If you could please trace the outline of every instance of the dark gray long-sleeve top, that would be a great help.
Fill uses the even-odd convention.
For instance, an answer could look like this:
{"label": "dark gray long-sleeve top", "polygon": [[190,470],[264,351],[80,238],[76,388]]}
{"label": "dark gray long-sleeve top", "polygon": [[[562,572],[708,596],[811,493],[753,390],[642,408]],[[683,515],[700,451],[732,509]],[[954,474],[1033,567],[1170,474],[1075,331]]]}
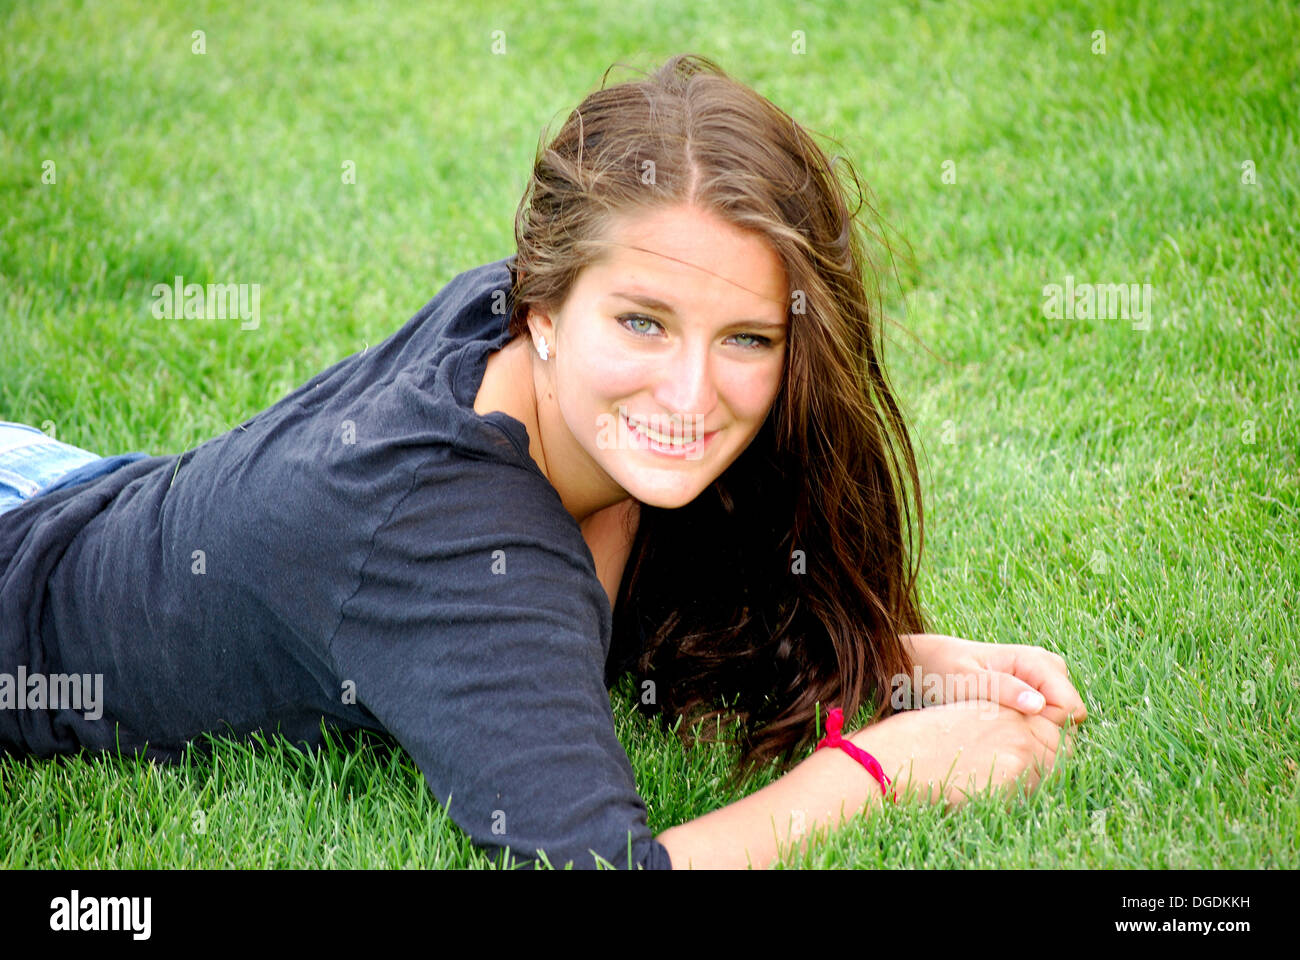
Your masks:
{"label": "dark gray long-sleeve top", "polygon": [[480,416],[472,408],[490,352],[506,345],[512,257],[463,272],[389,339],[338,362],[245,423],[178,456],[147,457],[87,483],[37,497],[0,516],[0,674],[102,674],[102,716],[89,720],[85,709],[0,709],[0,749],[45,756],[89,747],[175,760],[187,741],[206,731],[240,736],[262,729],[311,746],[321,742],[321,727],[386,731],[413,757],[446,813],[485,851],[532,858],[540,848],[553,866],[595,867],[593,852],[617,867],[671,868],[667,851],[650,833],[628,758],[615,733],[604,671],[611,640],[612,610],[579,527],[529,455],[524,425],[500,411]]}

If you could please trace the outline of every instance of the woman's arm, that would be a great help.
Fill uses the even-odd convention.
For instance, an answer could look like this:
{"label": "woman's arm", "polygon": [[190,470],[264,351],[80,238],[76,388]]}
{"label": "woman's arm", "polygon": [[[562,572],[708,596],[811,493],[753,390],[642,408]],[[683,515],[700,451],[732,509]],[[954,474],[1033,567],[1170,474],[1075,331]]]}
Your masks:
{"label": "woman's arm", "polygon": [[[890,777],[902,803],[911,796],[954,806],[991,785],[1008,792],[1021,775],[1032,788],[1053,765],[1063,735],[1067,756],[1071,752],[1070,735],[1042,716],[1030,716],[983,701],[966,701],[897,714],[845,738],[875,756]],[[674,868],[766,868],[777,856],[778,850],[818,830],[839,828],[842,818],[881,812],[882,788],[862,766],[837,747],[818,750],[778,780],[739,801],[662,832],[657,838],[668,851]]]}
{"label": "woman's arm", "polygon": [[[352,703],[364,708],[412,756],[442,809],[490,859],[503,866],[507,848],[512,858],[589,869],[604,861],[621,868],[668,868],[667,852],[654,841],[629,759],[617,736],[604,671],[607,651],[601,641],[602,589],[575,563],[583,549],[570,522],[526,473],[468,459],[420,476],[392,507],[384,506],[382,522],[369,540],[359,581],[347,598],[328,649],[337,683]],[[492,489],[495,501],[489,521],[480,502],[483,489]]]}
{"label": "woman's arm", "polygon": [[[674,869],[765,869],[778,855],[778,844],[785,847],[816,829],[838,826],[841,805],[847,817],[879,810],[880,786],[865,769],[840,749],[824,749],[816,752],[778,780],[740,800],[658,834],[657,839],[668,851]],[[845,738],[863,746],[858,735]]]}

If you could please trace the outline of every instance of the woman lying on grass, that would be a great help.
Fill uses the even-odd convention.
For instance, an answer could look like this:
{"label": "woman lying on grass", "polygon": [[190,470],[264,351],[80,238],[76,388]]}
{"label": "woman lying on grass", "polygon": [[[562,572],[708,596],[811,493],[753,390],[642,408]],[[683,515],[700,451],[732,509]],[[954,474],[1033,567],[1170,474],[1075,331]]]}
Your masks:
{"label": "woman lying on grass", "polygon": [[[29,678],[0,716],[0,748],[37,757],[95,748],[175,760],[200,733],[276,732],[311,746],[328,727],[389,733],[412,755],[446,812],[485,850],[558,866],[765,867],[797,836],[876,808],[884,795],[956,804],[972,792],[1037,782],[1085,711],[1059,656],[1034,647],[979,644],[926,632],[911,566],[910,484],[922,523],[914,453],[880,361],[879,321],[858,224],[826,155],[790,117],[701,57],[674,57],[652,77],[591,93],[540,155],[516,220],[517,254],[460,274],[389,340],[338,362],[248,422],[179,456],[130,455],[101,459],[11,425],[0,464],[14,480],[0,529],[0,673]],[[615,735],[608,690],[631,669],[643,708],[691,739],[698,722],[716,717],[740,724],[738,779],[776,759],[784,770],[816,744],[832,707],[850,719],[872,704],[876,721],[844,738],[870,757],[831,742],[746,798],[652,837],[627,756]],[[944,705],[895,713],[891,701],[916,668]],[[103,704],[55,702],[73,674],[102,678]],[[51,484],[45,454],[90,460]]]}

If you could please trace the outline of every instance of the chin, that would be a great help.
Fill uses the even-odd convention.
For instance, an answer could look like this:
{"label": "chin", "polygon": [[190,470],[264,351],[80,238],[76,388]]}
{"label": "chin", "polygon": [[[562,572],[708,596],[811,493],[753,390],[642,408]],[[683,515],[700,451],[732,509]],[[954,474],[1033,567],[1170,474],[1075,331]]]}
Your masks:
{"label": "chin", "polygon": [[694,496],[688,497],[672,497],[666,498],[661,496],[637,494],[633,494],[634,498],[644,505],[664,509],[678,509],[685,506],[695,499],[698,493]]}
{"label": "chin", "polygon": [[715,478],[710,476],[703,484],[696,483],[663,485],[638,481],[637,476],[627,477],[627,482],[620,485],[628,494],[638,501],[646,505],[663,509],[676,509],[687,505],[697,498]]}

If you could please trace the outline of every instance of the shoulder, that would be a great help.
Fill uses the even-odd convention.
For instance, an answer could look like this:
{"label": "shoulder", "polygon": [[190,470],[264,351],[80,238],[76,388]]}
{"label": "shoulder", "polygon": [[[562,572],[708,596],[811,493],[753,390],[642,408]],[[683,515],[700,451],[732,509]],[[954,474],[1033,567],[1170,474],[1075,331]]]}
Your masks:
{"label": "shoulder", "polygon": [[608,633],[608,611],[600,601],[603,592],[579,526],[563,507],[557,494],[543,477],[517,466],[450,454],[432,458],[417,470],[409,489],[386,514],[376,529],[363,572],[365,582],[395,584],[421,609],[392,610],[387,615],[438,617],[458,605],[482,620],[517,616],[519,607],[531,610],[536,618],[579,624],[592,639]]}

